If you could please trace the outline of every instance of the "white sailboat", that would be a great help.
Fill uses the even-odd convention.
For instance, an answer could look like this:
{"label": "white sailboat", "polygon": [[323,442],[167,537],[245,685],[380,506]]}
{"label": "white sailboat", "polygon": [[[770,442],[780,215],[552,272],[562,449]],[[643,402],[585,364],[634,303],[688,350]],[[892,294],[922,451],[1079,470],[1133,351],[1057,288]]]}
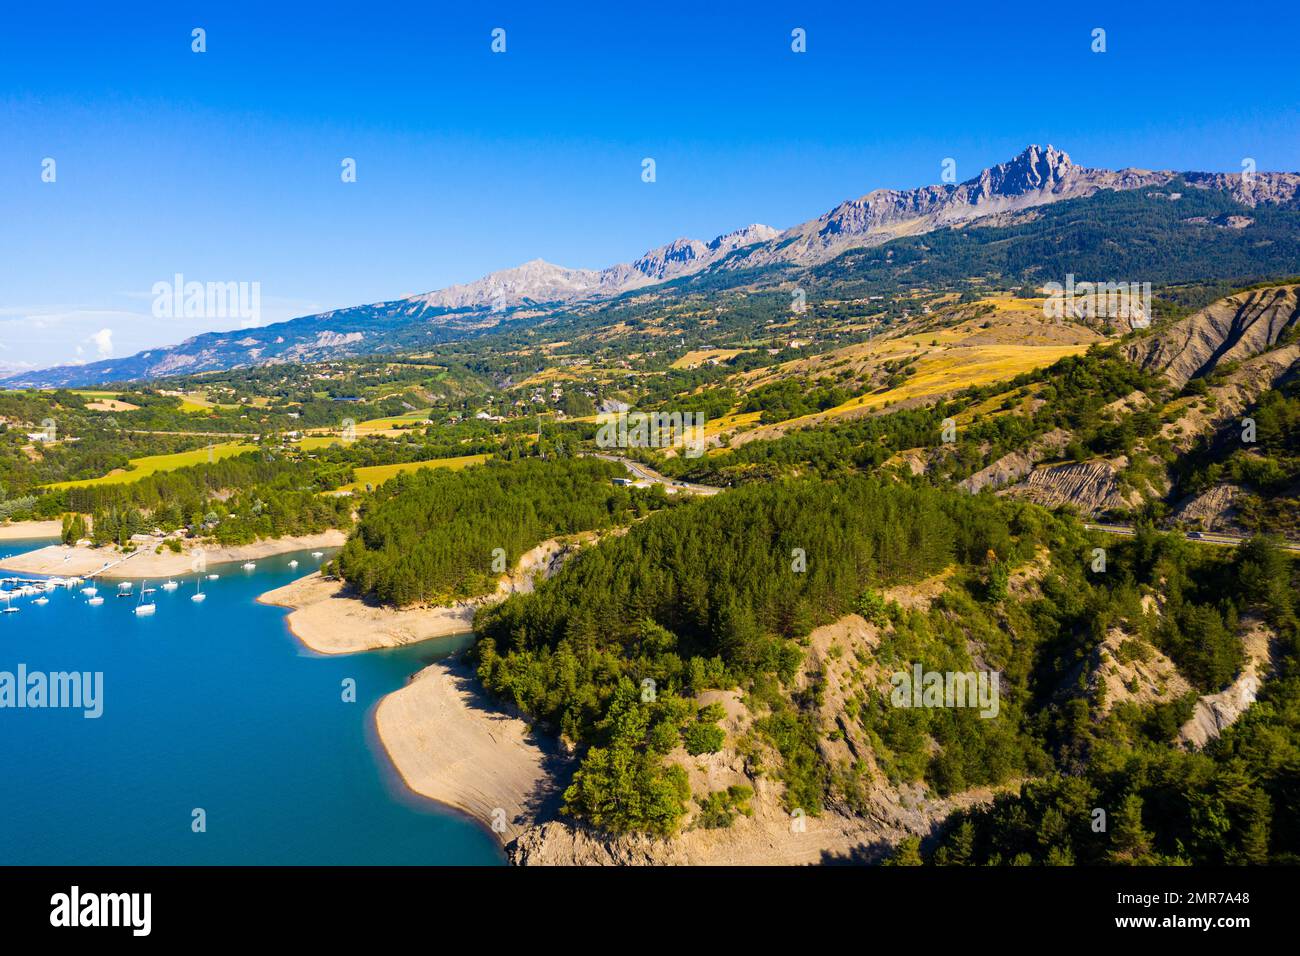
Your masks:
{"label": "white sailboat", "polygon": [[247,571],[254,570],[256,566],[255,562],[250,561],[243,564],[243,569]]}
{"label": "white sailboat", "polygon": [[318,559],[323,557],[323,552],[317,551],[312,551],[312,557]]}
{"label": "white sailboat", "polygon": [[43,595],[37,598],[33,601],[37,605],[46,605],[49,603],[49,599]]}
{"label": "white sailboat", "polygon": [[290,560],[288,563],[289,568],[293,569],[298,567],[299,563],[297,560]]}
{"label": "white sailboat", "polygon": [[196,593],[190,597],[193,602],[200,603],[205,600],[206,596],[201,590],[202,577],[196,579]]}
{"label": "white sailboat", "polygon": [[101,606],[104,602],[104,598],[100,596],[95,595],[90,597],[87,603],[91,606]]}
{"label": "white sailboat", "polygon": [[92,585],[81,589],[81,593],[89,597],[94,597],[98,593],[98,589]]}
{"label": "white sailboat", "polygon": [[179,586],[177,582],[173,580],[167,580],[162,586],[162,590],[169,592],[175,591]]}
{"label": "white sailboat", "polygon": [[154,590],[146,587],[141,589],[140,602],[134,610],[134,613],[138,616],[146,616],[153,615],[156,610],[156,605],[152,602],[148,603],[144,603],[144,595]]}
{"label": "white sailboat", "polygon": [[207,580],[217,580],[220,574],[212,573],[207,575]]}
{"label": "white sailboat", "polygon": [[11,603],[12,596],[6,591],[4,595],[6,606],[3,612],[4,614],[17,613],[20,609],[12,607]]}

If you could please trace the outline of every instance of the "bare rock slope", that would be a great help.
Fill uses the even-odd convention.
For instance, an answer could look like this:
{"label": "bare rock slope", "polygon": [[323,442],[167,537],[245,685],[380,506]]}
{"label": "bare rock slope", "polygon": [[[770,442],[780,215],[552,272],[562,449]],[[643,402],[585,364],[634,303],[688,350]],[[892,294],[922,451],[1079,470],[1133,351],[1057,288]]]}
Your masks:
{"label": "bare rock slope", "polygon": [[1176,386],[1181,387],[1193,378],[1208,374],[1222,363],[1247,359],[1277,344],[1283,334],[1300,320],[1300,286],[1289,285],[1241,293],[1218,301],[1194,314],[1126,347],[1126,357],[1143,368],[1161,372]]}

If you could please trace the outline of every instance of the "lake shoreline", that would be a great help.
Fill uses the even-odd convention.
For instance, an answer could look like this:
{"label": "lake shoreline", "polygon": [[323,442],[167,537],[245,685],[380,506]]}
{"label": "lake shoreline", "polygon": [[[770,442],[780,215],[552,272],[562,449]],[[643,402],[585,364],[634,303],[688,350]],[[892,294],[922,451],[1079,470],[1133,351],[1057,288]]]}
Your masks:
{"label": "lake shoreline", "polygon": [[[465,816],[487,831],[504,847],[537,822],[536,806],[553,785],[548,756],[525,721],[501,711],[487,698],[471,666],[453,658],[432,663],[411,674],[405,686],[382,697],[367,717],[369,738],[381,754],[395,783],[414,799],[430,801]],[[315,572],[256,598],[260,604],[291,609],[285,617],[286,628],[303,647],[325,657],[401,647],[472,633],[474,612],[495,595],[434,608],[395,609],[367,602],[351,592],[345,582]]]}
{"label": "lake shoreline", "polygon": [[541,740],[524,720],[498,709],[482,688],[472,667],[457,658],[435,662],[414,674],[406,686],[382,697],[373,713],[375,736],[400,780],[410,792],[464,814],[489,831],[505,847],[538,823],[555,797],[558,777],[554,764],[566,761],[554,743]]}
{"label": "lake shoreline", "polygon": [[[100,577],[112,579],[151,579],[181,576],[194,572],[194,548],[178,554],[164,548],[160,555],[150,548],[124,554],[114,549],[54,544],[0,560],[0,571],[68,577]],[[246,545],[203,548],[204,566],[227,563],[253,561],[292,552],[341,546],[347,538],[342,531],[331,530],[321,533],[260,540]]]}
{"label": "lake shoreline", "polygon": [[[201,582],[206,601],[193,603],[194,573],[172,592],[154,580],[156,615],[133,614],[139,599],[113,600],[116,583],[98,582],[105,603],[93,607],[77,588],[54,588],[41,606],[31,596],[13,597],[15,613],[0,620],[0,633],[11,660],[25,662],[29,672],[104,672],[104,720],[94,721],[50,708],[15,713],[0,735],[0,759],[12,778],[1,799],[0,856],[16,865],[138,866],[375,865],[502,865],[507,861],[498,840],[467,815],[413,793],[395,772],[370,727],[378,701],[443,652],[401,649],[355,658],[327,658],[304,651],[283,629],[284,611],[255,604],[256,597],[317,567],[308,549],[257,562],[255,570],[208,565],[221,579]],[[221,825],[217,842],[192,837],[190,809],[200,803]],[[307,813],[280,794],[311,794]],[[459,640],[441,645],[450,653],[465,645]],[[25,552],[49,542],[21,542]]]}
{"label": "lake shoreline", "polygon": [[258,603],[291,609],[285,621],[291,633],[310,650],[326,655],[345,654],[395,647],[472,632],[474,616],[481,607],[500,601],[513,594],[531,592],[537,577],[548,578],[591,536],[577,535],[569,539],[547,539],[521,555],[513,573],[499,577],[495,591],[443,605],[397,608],[375,602],[354,593],[343,580],[323,578],[318,571],[259,596]]}
{"label": "lake shoreline", "polygon": [[[375,738],[399,782],[412,794],[462,813],[491,832],[504,848],[549,815],[555,800],[560,766],[568,762],[555,742],[539,737],[525,720],[508,712],[487,696],[471,666],[450,658],[428,665],[411,676],[406,686],[382,697],[371,716]],[[290,608],[284,622],[292,635],[309,650],[327,656],[398,647],[471,633],[476,610],[517,593],[531,591],[537,578],[550,577],[589,535],[567,540],[548,539],[522,555],[513,573],[501,577],[494,592],[446,605],[398,609],[369,601],[351,591],[346,582],[313,573],[256,598],[261,604]]]}

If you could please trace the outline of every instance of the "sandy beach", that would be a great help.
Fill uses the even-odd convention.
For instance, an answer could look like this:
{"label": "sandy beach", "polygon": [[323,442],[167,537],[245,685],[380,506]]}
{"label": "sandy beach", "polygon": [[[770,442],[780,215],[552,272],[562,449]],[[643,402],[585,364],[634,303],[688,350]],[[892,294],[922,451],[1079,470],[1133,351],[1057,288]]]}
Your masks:
{"label": "sandy beach", "polygon": [[[15,572],[63,576],[80,576],[97,575],[107,578],[140,579],[168,578],[191,573],[194,557],[190,549],[177,554],[165,548],[159,555],[149,546],[128,554],[106,547],[67,546],[58,544],[15,555],[0,562],[0,570]],[[266,539],[247,545],[203,548],[206,566],[232,562],[254,561],[293,551],[342,546],[346,539],[345,534],[337,529],[317,534]]]}
{"label": "sandy beach", "polygon": [[62,522],[57,519],[45,521],[26,521],[4,524],[0,524],[0,541],[21,539],[53,537],[60,537],[62,532]]}
{"label": "sandy beach", "polygon": [[366,602],[351,593],[346,584],[340,580],[323,578],[318,571],[285,586],[262,594],[258,599],[260,603],[293,609],[286,619],[291,632],[308,648],[322,654],[344,654],[396,646],[469,632],[480,601],[427,609],[400,610]]}
{"label": "sandy beach", "polygon": [[555,765],[564,759],[543,748],[524,720],[503,713],[485,696],[471,668],[458,662],[440,661],[420,671],[405,688],[383,697],[375,712],[378,736],[406,785],[415,792],[463,811],[489,827],[505,845],[525,832],[548,807],[554,797],[553,785]]}
{"label": "sandy beach", "polygon": [[[345,654],[391,647],[471,632],[475,612],[486,604],[500,601],[513,593],[530,591],[537,576],[550,577],[576,549],[578,542],[548,539],[522,555],[513,573],[500,577],[495,592],[447,605],[398,609],[365,600],[353,593],[343,581],[323,579],[317,572],[259,596],[260,603],[293,609],[286,619],[289,629],[307,648],[322,654]],[[591,536],[578,536],[578,540],[589,540]]]}

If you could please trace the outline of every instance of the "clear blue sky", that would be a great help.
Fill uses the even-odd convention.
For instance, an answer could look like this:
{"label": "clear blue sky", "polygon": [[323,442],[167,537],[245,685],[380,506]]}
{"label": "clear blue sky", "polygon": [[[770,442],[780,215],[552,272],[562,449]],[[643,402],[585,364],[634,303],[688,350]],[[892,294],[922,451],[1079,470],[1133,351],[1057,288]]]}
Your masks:
{"label": "clear blue sky", "polygon": [[[782,229],[876,187],[909,187],[938,181],[942,159],[955,157],[961,180],[1033,143],[1054,143],[1084,165],[1239,171],[1242,157],[1255,157],[1259,170],[1300,170],[1300,84],[1295,73],[1295,4],[1183,5],[1169,13],[1135,13],[1128,4],[718,4],[492,4],[390,3],[373,0],[271,11],[256,3],[6,4],[0,28],[0,363],[55,364],[176,342],[214,323],[152,318],[150,287],[180,271],[188,280],[261,282],[263,322],[435,289],[539,256],[572,267],[604,267],[681,235],[707,238],[757,220]],[[340,183],[342,158],[357,159],[358,183]],[[791,53],[790,30],[806,28],[808,53]],[[492,28],[507,29],[507,53],[490,53]],[[193,27],[206,28],[208,52],[190,52]],[[1092,28],[1106,29],[1107,53],[1090,52]],[[658,182],[642,183],[640,162],[656,158]],[[45,156],[57,160],[57,182],[39,179]]]}

